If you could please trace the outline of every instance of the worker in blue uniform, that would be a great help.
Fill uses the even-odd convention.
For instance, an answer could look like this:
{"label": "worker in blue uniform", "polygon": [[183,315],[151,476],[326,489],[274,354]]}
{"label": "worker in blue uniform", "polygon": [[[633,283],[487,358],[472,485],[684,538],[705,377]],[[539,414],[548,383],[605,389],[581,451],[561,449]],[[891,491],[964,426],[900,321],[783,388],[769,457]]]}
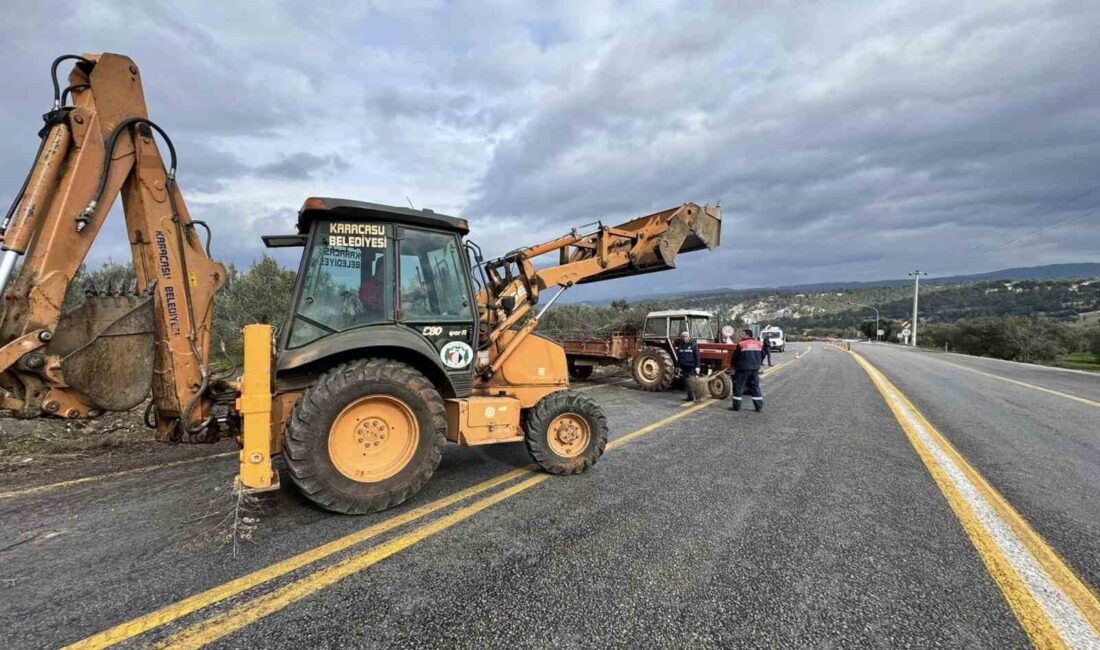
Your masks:
{"label": "worker in blue uniform", "polygon": [[683,331],[675,347],[680,373],[684,380],[687,392],[684,401],[700,402],[701,398],[695,394],[692,378],[699,374],[701,359],[698,344],[691,337],[689,332]]}

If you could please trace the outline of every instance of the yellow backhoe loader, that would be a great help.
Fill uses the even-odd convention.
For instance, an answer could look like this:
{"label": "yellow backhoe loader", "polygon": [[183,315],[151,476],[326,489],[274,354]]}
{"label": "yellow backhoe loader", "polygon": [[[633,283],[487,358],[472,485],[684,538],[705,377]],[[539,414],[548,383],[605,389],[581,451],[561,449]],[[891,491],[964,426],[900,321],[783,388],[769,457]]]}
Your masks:
{"label": "yellow backhoe loader", "polygon": [[[595,401],[569,389],[566,357],[558,344],[534,333],[542,313],[569,286],[673,268],[677,254],[717,246],[721,227],[720,208],[689,203],[611,227],[597,223],[550,241],[486,261],[468,235],[468,221],[432,212],[334,198],[305,199],[293,234],[263,237],[269,247],[303,247],[291,311],[276,343],[271,325],[244,327],[244,373],[237,381],[212,376],[208,366],[214,295],[226,280],[225,268],[211,259],[207,224],[191,219],[176,180],[176,151],[166,133],[147,117],[139,68],[126,56],[105,53],[61,56],[53,64],[54,108],[46,114],[36,161],[1,225],[0,288],[5,297],[0,332],[0,407],[17,417],[95,418],[103,412],[133,409],[152,393],[146,420],[164,442],[207,442],[232,435],[241,446],[237,484],[242,490],[263,491],[280,486],[273,458],[282,454],[288,476],[318,506],[345,514],[390,508],[417,493],[435,472],[445,441],[466,445],[523,442],[542,469],[559,475],[583,472],[599,460],[607,439],[606,418]],[[63,314],[62,301],[117,196],[122,198],[137,285],[89,296],[80,306]],[[66,89],[57,82],[57,67],[66,61],[75,62]],[[551,287],[559,290],[535,315],[532,310]],[[166,143],[170,163],[165,167],[155,136]]]}

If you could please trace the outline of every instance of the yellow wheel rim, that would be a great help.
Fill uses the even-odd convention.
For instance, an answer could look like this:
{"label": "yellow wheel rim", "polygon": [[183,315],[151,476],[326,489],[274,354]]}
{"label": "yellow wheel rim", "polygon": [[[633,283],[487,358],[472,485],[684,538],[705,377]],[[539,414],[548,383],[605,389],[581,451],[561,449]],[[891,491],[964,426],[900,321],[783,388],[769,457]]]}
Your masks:
{"label": "yellow wheel rim", "polygon": [[416,451],[419,440],[419,425],[410,407],[400,399],[384,395],[370,395],[352,402],[337,416],[330,430],[328,445],[331,461],[342,475],[359,482],[379,482],[396,475],[410,462]]}
{"label": "yellow wheel rim", "polygon": [[551,423],[548,429],[547,440],[550,449],[560,457],[574,457],[580,454],[588,447],[591,437],[590,428],[586,419],[576,414],[568,413],[557,416]]}
{"label": "yellow wheel rim", "polygon": [[655,358],[647,357],[642,360],[640,364],[640,374],[645,380],[650,381],[656,380],[660,373],[660,364]]}

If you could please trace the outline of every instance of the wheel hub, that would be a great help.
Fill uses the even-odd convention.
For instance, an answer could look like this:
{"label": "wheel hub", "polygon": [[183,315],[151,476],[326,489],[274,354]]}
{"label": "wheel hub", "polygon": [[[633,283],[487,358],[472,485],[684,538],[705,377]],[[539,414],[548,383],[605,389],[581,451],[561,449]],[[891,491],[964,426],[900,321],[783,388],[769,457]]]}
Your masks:
{"label": "wheel hub", "polygon": [[579,455],[588,447],[591,436],[587,420],[579,415],[570,413],[560,415],[552,421],[548,431],[548,445],[555,454],[565,457],[573,457]]}
{"label": "wheel hub", "polygon": [[360,422],[356,428],[356,441],[367,450],[381,445],[386,438],[389,428],[385,421],[372,417]]}
{"label": "wheel hub", "polygon": [[658,376],[659,370],[659,365],[655,359],[651,358],[645,358],[641,364],[641,374],[648,380],[654,380]]}
{"label": "wheel hub", "polygon": [[419,440],[419,426],[415,415],[407,404],[398,398],[386,395],[370,395],[353,401],[335,419],[329,433],[329,456],[335,468],[346,477],[359,482],[379,482],[394,476],[408,464],[415,454]]}

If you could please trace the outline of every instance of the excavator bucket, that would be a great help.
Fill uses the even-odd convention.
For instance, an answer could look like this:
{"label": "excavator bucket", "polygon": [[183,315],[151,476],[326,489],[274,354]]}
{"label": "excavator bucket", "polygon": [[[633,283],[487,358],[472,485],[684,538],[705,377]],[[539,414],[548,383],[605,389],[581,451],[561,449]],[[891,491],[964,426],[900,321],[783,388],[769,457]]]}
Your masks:
{"label": "excavator bucket", "polygon": [[720,244],[721,222],[721,207],[708,205],[701,208],[697,204],[687,203],[680,207],[637,218],[616,227],[615,230],[632,232],[641,235],[641,243],[629,266],[611,269],[581,280],[577,284],[596,282],[675,268],[675,260],[679,254],[714,248]]}
{"label": "excavator bucket", "polygon": [[152,298],[143,296],[91,296],[81,305],[62,315],[48,351],[61,357],[61,366],[67,383],[88,397],[98,409],[109,411],[123,411],[137,406],[149,394],[154,364],[154,315]]}

